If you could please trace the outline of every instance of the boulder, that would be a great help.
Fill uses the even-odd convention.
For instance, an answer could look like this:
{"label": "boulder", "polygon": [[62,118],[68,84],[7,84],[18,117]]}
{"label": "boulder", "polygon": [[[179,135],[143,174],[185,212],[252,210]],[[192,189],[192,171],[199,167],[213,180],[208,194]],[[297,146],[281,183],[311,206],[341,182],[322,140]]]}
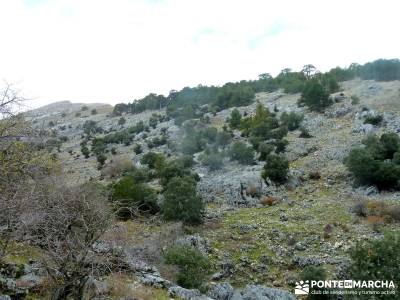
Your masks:
{"label": "boulder", "polygon": [[269,288],[259,285],[247,285],[244,289],[240,291],[236,291],[231,299],[232,300],[296,300],[295,296],[288,292],[283,290],[273,288]]}
{"label": "boulder", "polygon": [[156,287],[157,288],[167,288],[171,286],[172,285],[171,282],[165,279],[160,276],[152,274],[138,274],[137,276],[139,281],[143,284]]}
{"label": "boulder", "polygon": [[26,289],[26,290],[30,289],[39,285],[43,282],[44,278],[42,277],[40,277],[32,273],[30,273],[22,276],[16,280],[16,284],[18,287],[18,288],[23,290]]}
{"label": "boulder", "polygon": [[215,300],[203,295],[202,295],[200,291],[196,289],[186,289],[182,287],[178,286],[174,286],[168,289],[168,295],[171,297],[178,297],[183,300]]}
{"label": "boulder", "polygon": [[210,253],[212,249],[208,240],[201,237],[197,234],[193,235],[187,235],[180,238],[175,242],[177,245],[184,246],[189,246],[194,248],[201,252],[201,253],[206,256],[209,252]]}
{"label": "boulder", "polygon": [[225,283],[220,283],[215,285],[210,288],[208,292],[208,296],[216,300],[230,300],[233,296],[234,290],[232,286],[227,282],[223,282]]}

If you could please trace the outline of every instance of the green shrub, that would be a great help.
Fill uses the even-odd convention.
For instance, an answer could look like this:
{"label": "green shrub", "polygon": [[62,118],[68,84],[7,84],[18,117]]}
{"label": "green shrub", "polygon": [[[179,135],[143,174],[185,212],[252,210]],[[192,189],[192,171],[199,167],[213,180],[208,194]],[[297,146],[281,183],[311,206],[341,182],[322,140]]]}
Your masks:
{"label": "green shrub", "polygon": [[89,158],[90,154],[90,152],[88,148],[86,147],[88,146],[81,146],[81,153],[86,157],[84,158]]}
{"label": "green shrub", "polygon": [[[310,265],[311,266],[306,266],[300,274],[300,279],[303,281],[307,281],[311,282],[311,280],[316,280],[316,281],[320,280],[322,281],[326,280],[326,272],[324,268],[320,266],[316,266]],[[307,297],[306,299],[315,300],[329,299],[329,295],[319,294],[312,294],[310,293]],[[324,289],[314,288],[312,289],[321,291]]]}
{"label": "green shrub", "polygon": [[240,128],[241,128],[242,136],[249,136],[249,142],[253,145],[254,149],[258,149],[260,143],[264,141],[273,139],[278,140],[282,139],[287,133],[287,128],[285,125],[279,124],[279,120],[276,118],[275,114],[271,113],[269,110],[259,103],[256,108],[256,112],[254,116],[247,117],[242,120]]}
{"label": "green shrub", "polygon": [[220,153],[217,153],[213,152],[215,153],[205,154],[201,157],[201,159],[202,165],[207,166],[209,170],[213,171],[218,170],[222,168],[224,164],[223,161],[224,156]]}
{"label": "green shrub", "polygon": [[107,158],[106,157],[104,154],[101,153],[96,156],[96,157],[100,167],[102,167],[104,164]]}
{"label": "green shrub", "polygon": [[158,119],[157,115],[155,115],[153,114],[149,119],[149,126],[153,128],[153,129],[156,128],[156,127],[158,123]]}
{"label": "green shrub", "polygon": [[400,148],[400,140],[399,136],[395,133],[383,133],[380,138],[380,142],[383,148],[383,157],[386,159],[392,159],[394,155]]}
{"label": "green shrub", "polygon": [[204,137],[207,141],[207,142],[211,144],[215,142],[218,134],[217,128],[213,127],[208,127],[201,132],[202,137]]}
{"label": "green shrub", "polygon": [[151,172],[149,169],[145,168],[141,167],[143,168],[133,168],[125,175],[131,177],[134,181],[136,183],[145,183],[152,179],[154,175],[154,172]]}
{"label": "green shrub", "polygon": [[195,133],[191,134],[186,134],[183,140],[182,141],[181,148],[182,146],[182,151],[184,154],[188,154],[190,155],[194,154],[203,150],[207,142],[206,140],[201,138],[202,137],[198,134]]}
{"label": "green shrub", "polygon": [[228,120],[230,128],[233,129],[238,129],[240,125],[242,117],[241,116],[240,112],[235,108],[231,113],[230,116],[229,120]]}
{"label": "green shrub", "polygon": [[91,115],[96,115],[98,113],[96,109],[92,109],[91,111]]}
{"label": "green shrub", "polygon": [[143,150],[140,144],[135,144],[134,148],[133,149],[135,153],[136,154],[140,154],[144,151]]}
{"label": "green shrub", "polygon": [[277,141],[276,139],[275,145],[276,149],[275,147],[275,153],[279,154],[280,153],[285,152],[286,148],[286,146],[290,143],[285,139],[278,139]]}
{"label": "green shrub", "polygon": [[299,105],[306,105],[309,109],[314,111],[321,112],[325,110],[329,106],[333,104],[333,101],[329,97],[329,93],[325,87],[316,79],[312,79],[307,81],[302,92],[301,97],[299,101]]}
{"label": "green shrub", "polygon": [[121,126],[125,124],[126,123],[126,119],[123,117],[121,117],[118,121],[118,125],[122,125]]}
{"label": "green shrub", "polygon": [[220,146],[220,147],[224,148],[231,143],[232,137],[230,133],[223,131],[222,132],[218,132],[216,140],[216,145]]}
{"label": "green shrub", "polygon": [[181,145],[183,153],[191,155],[201,151],[208,145],[212,145],[220,143],[224,144],[228,142],[226,140],[222,141],[221,137],[228,139],[230,138],[225,135],[221,135],[215,127],[198,128],[198,124],[194,122],[187,122],[184,127],[185,129],[185,136],[183,140]]}
{"label": "green shrub", "polygon": [[265,161],[270,153],[273,151],[274,151],[274,146],[270,144],[264,143],[260,143],[258,147],[259,157],[258,159],[261,161]]}
{"label": "green shrub", "polygon": [[170,180],[176,177],[190,177],[194,178],[192,172],[185,165],[185,161],[180,159],[174,159],[176,160],[167,161],[166,163],[160,164],[157,168],[156,167],[158,176],[160,179],[160,184],[165,188],[166,188]]}
{"label": "green shrub", "polygon": [[[351,265],[349,269],[349,278],[356,280],[386,280],[394,282],[396,289],[396,295],[400,293],[399,283],[400,281],[400,258],[399,254],[400,244],[400,232],[388,232],[381,238],[359,243],[350,251],[351,261]],[[392,295],[380,295],[375,299],[394,299]]]}
{"label": "green shrub", "polygon": [[370,124],[375,125],[375,126],[380,124],[383,120],[383,116],[381,115],[370,115],[372,116],[367,116],[364,120],[364,124]]}
{"label": "green shrub", "polygon": [[161,153],[149,152],[145,154],[144,154],[141,159],[140,162],[143,164],[147,165],[150,169],[154,169],[158,166],[163,164],[165,160],[165,158]]}
{"label": "green shrub", "polygon": [[266,163],[262,172],[262,177],[264,180],[269,179],[275,183],[279,184],[283,184],[287,180],[287,176],[289,169],[289,163],[284,157],[274,154],[269,154],[266,159]]}
{"label": "green shrub", "polygon": [[193,156],[189,155],[183,155],[174,160],[183,166],[183,168],[190,168],[194,166],[195,162],[193,159]]}
{"label": "green shrub", "polygon": [[136,212],[140,212],[154,214],[159,210],[156,199],[156,194],[154,190],[147,185],[143,183],[136,182],[133,176],[125,176],[114,185],[112,189],[112,193],[111,198],[115,206],[116,213],[119,218],[125,220],[133,217]]}
{"label": "green shrub", "polygon": [[355,95],[351,95],[351,103],[352,105],[356,105],[360,103],[360,99],[359,97]]}
{"label": "green shrub", "polygon": [[304,115],[300,114],[296,114],[298,113],[292,111],[288,114],[287,112],[283,112],[281,115],[280,119],[281,123],[287,127],[290,132],[299,128],[304,118]]}
{"label": "green shrub", "polygon": [[242,164],[252,164],[254,161],[254,152],[253,148],[246,145],[245,143],[239,141],[232,144],[230,149],[229,150],[229,155],[231,159],[231,160],[235,160]]}
{"label": "green shrub", "polygon": [[306,127],[301,127],[300,129],[300,133],[299,137],[302,138],[312,138],[313,136],[311,135]]}
{"label": "green shrub", "polygon": [[178,284],[186,288],[193,289],[191,288],[201,289],[207,275],[210,271],[211,265],[209,261],[202,253],[195,249],[191,247],[187,246],[174,246],[169,248],[168,248],[164,255],[165,260],[167,264],[171,264],[175,265],[179,267],[179,272],[177,280]]}
{"label": "green shrub", "polygon": [[89,135],[97,133],[101,133],[102,132],[102,128],[97,126],[97,123],[95,121],[91,120],[87,120],[83,125],[83,130],[85,134]]}
{"label": "green shrub", "polygon": [[376,185],[378,189],[382,190],[389,189],[395,189],[399,188],[400,172],[400,167],[397,163],[397,159],[399,156],[400,140],[396,133],[385,133],[379,139],[375,136],[369,136],[363,140],[364,148],[356,148],[351,150],[349,156],[345,159],[345,163],[349,171],[354,175],[356,182],[362,185]]}
{"label": "green shrub", "polygon": [[166,220],[174,220],[181,221],[187,224],[199,224],[202,220],[202,214],[204,207],[202,200],[197,194],[196,189],[196,181],[191,177],[187,176],[185,177],[174,177],[169,180],[164,193],[165,198],[162,207],[162,211],[163,215]]}

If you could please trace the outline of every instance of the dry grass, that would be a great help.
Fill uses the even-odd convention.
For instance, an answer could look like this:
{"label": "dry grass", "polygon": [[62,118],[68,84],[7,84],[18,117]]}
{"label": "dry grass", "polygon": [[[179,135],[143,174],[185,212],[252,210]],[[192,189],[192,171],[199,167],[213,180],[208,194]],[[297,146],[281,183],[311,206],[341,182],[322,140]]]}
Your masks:
{"label": "dry grass", "polygon": [[360,198],[361,199],[357,199],[353,208],[354,213],[361,217],[366,217],[369,224],[385,223],[396,222],[400,222],[400,205],[396,204],[389,204],[381,200],[382,201],[364,199]]}
{"label": "dry grass", "polygon": [[132,161],[131,161],[127,155],[119,155],[121,156],[116,156],[112,158],[112,159],[103,169],[101,173],[104,177],[110,178],[114,178],[119,176],[125,172],[133,169]]}
{"label": "dry grass", "polygon": [[281,202],[282,200],[281,198],[277,197],[270,196],[266,196],[261,199],[260,202],[263,206],[272,206],[277,204]]}

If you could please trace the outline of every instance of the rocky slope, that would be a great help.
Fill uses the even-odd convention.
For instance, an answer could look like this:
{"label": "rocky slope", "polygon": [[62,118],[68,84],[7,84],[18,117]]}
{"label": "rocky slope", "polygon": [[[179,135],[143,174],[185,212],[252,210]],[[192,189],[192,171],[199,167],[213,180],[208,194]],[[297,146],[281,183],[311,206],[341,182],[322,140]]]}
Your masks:
{"label": "rocky slope", "polygon": [[[205,223],[198,227],[183,228],[178,224],[145,219],[117,223],[103,241],[102,251],[121,251],[125,261],[131,262],[132,276],[111,275],[106,278],[98,278],[93,282],[99,296],[112,293],[115,299],[166,299],[167,290],[170,297],[188,299],[296,299],[292,295],[283,291],[293,292],[293,285],[302,269],[308,265],[324,265],[332,279],[340,278],[348,263],[348,249],[360,240],[372,238],[381,234],[382,227],[378,231],[376,225],[351,213],[354,202],[360,198],[397,204],[400,200],[400,192],[378,192],[372,187],[356,188],[343,163],[344,158],[368,133],[400,132],[400,81],[384,82],[353,80],[341,83],[341,91],[332,96],[336,103],[323,114],[309,112],[295,104],[300,95],[287,95],[281,91],[257,94],[256,100],[271,110],[302,112],[305,116],[303,123],[313,138],[299,138],[300,131],[290,132],[288,136],[289,144],[285,155],[290,161],[290,181],[284,186],[269,185],[262,181],[260,175],[263,164],[245,166],[226,160],[222,170],[212,171],[198,164],[193,167],[201,179],[197,188],[207,203]],[[88,110],[82,111],[82,104],[58,103],[28,114],[37,126],[48,126],[49,122],[54,122],[53,128],[58,136],[66,136],[69,140],[62,144],[58,155],[72,183],[87,181],[92,178],[100,179],[107,183],[98,169],[95,157],[84,158],[80,151],[84,121],[93,120],[107,132],[118,132],[141,121],[147,122],[154,112],[165,116],[165,110],[147,111],[134,115],[123,115],[127,123],[118,125],[120,117],[110,115],[111,107],[104,105],[88,105]],[[160,260],[160,249],[179,239],[199,249],[212,260],[213,274],[209,279],[209,290],[207,296],[198,291],[186,290],[175,285],[173,271]],[[131,145],[114,145],[118,157],[126,157],[137,165],[142,154],[136,155],[132,149],[134,144],[141,144],[145,154],[149,149],[144,141],[160,135],[162,128],[166,128],[170,142],[179,146],[184,131],[170,121],[161,122],[147,133],[137,135]],[[247,188],[257,188],[262,195],[275,197],[277,201],[271,205],[262,205],[259,198],[240,194],[241,185]],[[211,125],[221,129],[232,108],[210,116]],[[363,122],[367,115],[383,114],[383,121],[378,127]],[[10,259],[25,266],[29,265],[27,257],[32,254],[21,253],[20,257]],[[165,145],[152,150],[174,156],[174,150]],[[254,114],[256,102],[249,106],[238,108],[241,113]],[[26,276],[39,276],[30,269],[24,271]],[[387,228],[399,227],[396,223],[378,225]],[[243,140],[239,133],[235,132],[235,140]],[[89,113],[95,108],[98,114]]]}

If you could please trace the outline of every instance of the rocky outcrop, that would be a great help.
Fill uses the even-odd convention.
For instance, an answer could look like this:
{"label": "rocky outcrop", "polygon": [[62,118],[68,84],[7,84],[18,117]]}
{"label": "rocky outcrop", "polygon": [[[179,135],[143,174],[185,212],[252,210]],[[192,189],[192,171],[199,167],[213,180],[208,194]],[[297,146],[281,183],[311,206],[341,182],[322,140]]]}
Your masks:
{"label": "rocky outcrop", "polygon": [[188,235],[181,237],[176,240],[175,244],[183,246],[188,246],[196,249],[204,255],[206,256],[207,254],[211,252],[212,249],[208,240],[203,238],[198,235],[200,234],[196,234],[194,235]]}
{"label": "rocky outcrop", "polygon": [[260,285],[248,285],[242,290],[236,291],[230,300],[296,300],[295,296],[288,292],[283,290],[272,288],[265,287]]}
{"label": "rocky outcrop", "polygon": [[211,287],[208,292],[207,295],[216,300],[228,300],[232,299],[234,293],[234,289],[233,288],[229,283],[225,282],[223,283],[217,284]]}
{"label": "rocky outcrop", "polygon": [[172,286],[168,291],[168,295],[172,297],[178,297],[183,300],[213,300],[213,299],[201,294],[200,290],[194,289],[187,289],[177,286]]}

